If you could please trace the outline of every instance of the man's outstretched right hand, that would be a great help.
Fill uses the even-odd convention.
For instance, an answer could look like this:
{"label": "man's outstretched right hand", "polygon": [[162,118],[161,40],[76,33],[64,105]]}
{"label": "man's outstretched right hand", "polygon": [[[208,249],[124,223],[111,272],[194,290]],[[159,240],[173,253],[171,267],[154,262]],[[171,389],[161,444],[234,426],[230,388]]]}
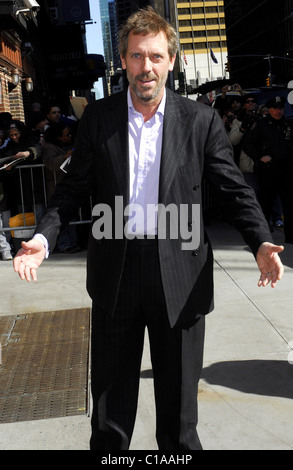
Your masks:
{"label": "man's outstretched right hand", "polygon": [[46,254],[46,250],[43,243],[38,239],[34,238],[26,242],[22,241],[22,248],[19,250],[14,258],[13,263],[15,272],[18,273],[20,278],[29,282],[31,279],[37,282],[37,276],[36,272],[38,268],[41,264]]}

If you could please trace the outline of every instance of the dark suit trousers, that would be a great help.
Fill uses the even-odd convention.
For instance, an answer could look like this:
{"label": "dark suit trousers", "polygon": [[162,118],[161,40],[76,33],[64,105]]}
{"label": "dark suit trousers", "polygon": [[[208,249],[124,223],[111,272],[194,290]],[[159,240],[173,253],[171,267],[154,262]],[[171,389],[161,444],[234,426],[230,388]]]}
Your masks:
{"label": "dark suit trousers", "polygon": [[170,328],[168,320],[160,273],[157,241],[128,241],[125,266],[114,316],[110,317],[95,304],[93,306],[92,353],[92,388],[93,404],[91,450],[128,450],[136,417],[141,361],[143,349],[145,327],[148,328],[153,373],[156,408],[156,434],[159,450],[200,449],[201,445],[197,435],[197,402],[198,382],[202,367],[204,335],[204,316],[192,326]]}

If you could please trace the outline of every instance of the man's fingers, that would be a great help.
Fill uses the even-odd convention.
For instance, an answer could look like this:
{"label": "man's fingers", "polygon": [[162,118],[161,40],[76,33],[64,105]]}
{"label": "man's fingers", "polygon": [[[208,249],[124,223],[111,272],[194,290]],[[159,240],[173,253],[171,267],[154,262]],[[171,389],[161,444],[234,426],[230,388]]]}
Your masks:
{"label": "man's fingers", "polygon": [[269,278],[266,274],[261,274],[258,283],[259,288],[261,286],[265,287],[269,282]]}
{"label": "man's fingers", "polygon": [[24,272],[25,278],[29,283],[31,280],[31,268],[29,266],[25,266]]}
{"label": "man's fingers", "polygon": [[15,272],[19,273],[19,277],[23,280],[27,280],[29,282],[30,282],[32,278],[33,281],[37,281],[37,269],[30,263],[26,263],[21,260],[17,260],[19,261],[15,261],[15,268],[14,266]]}
{"label": "man's fingers", "polygon": [[273,288],[276,286],[277,282],[277,281],[281,279],[283,274],[283,270],[279,270],[276,274],[276,272],[272,272],[262,273],[258,282],[258,286],[262,286],[264,287],[270,283],[271,281],[271,287]]}
{"label": "man's fingers", "polygon": [[31,268],[31,275],[34,282],[38,281],[37,280],[37,270],[35,268]]}
{"label": "man's fingers", "polygon": [[25,266],[23,262],[21,260],[18,265],[18,267],[17,271],[19,275],[19,276],[23,281],[25,278],[25,273],[24,275],[25,267]]}
{"label": "man's fingers", "polygon": [[276,253],[280,253],[284,250],[284,246],[280,245],[272,245],[271,249],[273,253],[274,252]]}

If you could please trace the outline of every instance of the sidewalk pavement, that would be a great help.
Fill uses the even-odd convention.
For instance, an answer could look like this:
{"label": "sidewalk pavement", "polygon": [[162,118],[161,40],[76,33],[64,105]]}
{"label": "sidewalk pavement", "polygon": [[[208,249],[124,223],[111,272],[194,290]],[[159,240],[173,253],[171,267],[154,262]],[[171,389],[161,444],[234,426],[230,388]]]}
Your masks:
{"label": "sidewalk pavement", "polygon": [[[204,450],[293,450],[293,444],[293,343],[293,245],[286,244],[282,259],[285,266],[284,278],[275,289],[257,287],[258,273],[254,259],[241,237],[230,224],[213,219],[208,231],[214,247],[215,265],[215,310],[207,318],[204,364],[199,390],[199,422],[198,431]],[[90,307],[91,303],[85,288],[86,252],[70,255],[52,255],[39,270],[37,283],[22,282],[14,272],[10,262],[0,262],[1,305],[0,316],[65,309]],[[82,415],[70,417],[0,424],[0,450],[89,450],[90,416]],[[152,376],[148,342],[146,337],[142,367],[138,414],[130,450],[157,450],[155,438],[155,417]],[[284,237],[281,231],[275,230],[273,236],[276,244],[283,244]]]}

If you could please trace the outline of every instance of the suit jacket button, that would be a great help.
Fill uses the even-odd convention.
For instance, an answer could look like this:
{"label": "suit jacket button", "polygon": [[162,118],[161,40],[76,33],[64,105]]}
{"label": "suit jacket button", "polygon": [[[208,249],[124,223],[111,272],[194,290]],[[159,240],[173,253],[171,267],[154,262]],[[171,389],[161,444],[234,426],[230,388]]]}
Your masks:
{"label": "suit jacket button", "polygon": [[192,250],[192,256],[197,256],[199,253],[200,251],[198,247],[197,250],[196,248],[193,252]]}

